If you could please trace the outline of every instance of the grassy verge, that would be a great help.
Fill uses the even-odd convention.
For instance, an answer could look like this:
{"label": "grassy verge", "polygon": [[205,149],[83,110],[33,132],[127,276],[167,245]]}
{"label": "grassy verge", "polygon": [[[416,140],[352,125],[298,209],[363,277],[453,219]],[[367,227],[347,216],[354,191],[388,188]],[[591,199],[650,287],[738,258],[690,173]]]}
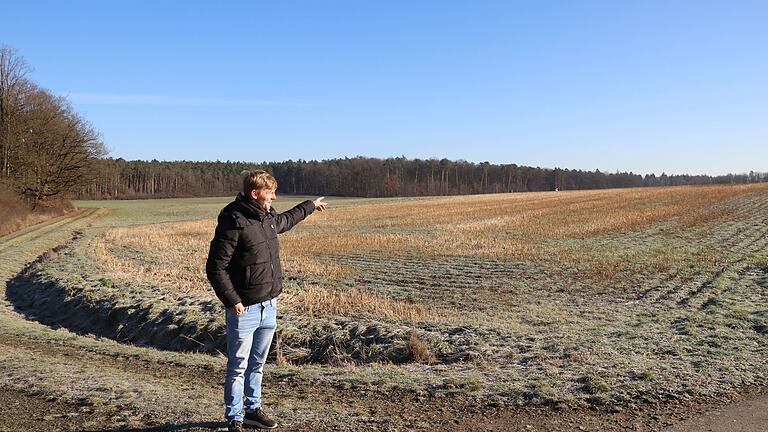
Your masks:
{"label": "grassy verge", "polygon": [[2,183],[0,183],[0,213],[0,239],[5,236],[15,233],[23,229],[66,214],[74,210],[70,204],[65,202],[57,202],[51,206],[41,206],[34,212],[29,204],[14,193]]}

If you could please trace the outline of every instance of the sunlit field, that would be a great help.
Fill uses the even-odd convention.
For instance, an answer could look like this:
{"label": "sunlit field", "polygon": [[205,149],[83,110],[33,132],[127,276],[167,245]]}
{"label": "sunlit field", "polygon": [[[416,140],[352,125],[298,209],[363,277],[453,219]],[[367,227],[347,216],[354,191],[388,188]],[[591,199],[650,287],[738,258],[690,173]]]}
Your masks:
{"label": "sunlit field", "polygon": [[[330,364],[348,371],[351,385],[365,385],[366,369],[395,364],[404,377],[398,385],[419,393],[466,393],[486,403],[606,403],[712,395],[765,379],[768,354],[768,185],[746,185],[532,193],[402,199],[329,199],[330,210],[315,214],[280,239],[286,286],[279,300],[281,314],[274,354],[281,365]],[[205,277],[204,266],[217,214],[227,199],[169,200],[109,203],[113,214],[43,269],[44,277],[70,287],[70,293],[118,323],[98,324],[105,333],[166,348],[214,352],[223,346],[221,309]],[[280,200],[279,209],[286,209],[303,198]],[[80,206],[102,207],[104,202],[79,202]]]}

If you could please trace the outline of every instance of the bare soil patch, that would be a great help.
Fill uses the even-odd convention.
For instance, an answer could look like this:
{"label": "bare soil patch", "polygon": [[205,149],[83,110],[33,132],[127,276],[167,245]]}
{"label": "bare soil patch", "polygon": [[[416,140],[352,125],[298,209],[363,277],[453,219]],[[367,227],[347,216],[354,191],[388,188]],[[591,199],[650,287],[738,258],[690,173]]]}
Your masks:
{"label": "bare soil patch", "polygon": [[49,431],[76,430],[81,421],[79,417],[86,414],[80,411],[77,405],[55,400],[51,400],[42,396],[29,394],[18,390],[2,387],[0,391],[0,404],[3,408],[0,412],[0,431]]}

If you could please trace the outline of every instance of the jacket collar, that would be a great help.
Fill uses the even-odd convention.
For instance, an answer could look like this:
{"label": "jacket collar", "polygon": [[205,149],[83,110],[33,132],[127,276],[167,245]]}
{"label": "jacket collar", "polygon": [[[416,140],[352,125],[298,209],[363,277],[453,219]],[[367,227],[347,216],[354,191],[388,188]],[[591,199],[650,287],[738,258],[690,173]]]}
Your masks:
{"label": "jacket collar", "polygon": [[237,203],[240,210],[247,217],[261,221],[269,214],[271,215],[275,210],[271,208],[269,212],[265,210],[255,201],[241,192],[238,193],[234,201]]}

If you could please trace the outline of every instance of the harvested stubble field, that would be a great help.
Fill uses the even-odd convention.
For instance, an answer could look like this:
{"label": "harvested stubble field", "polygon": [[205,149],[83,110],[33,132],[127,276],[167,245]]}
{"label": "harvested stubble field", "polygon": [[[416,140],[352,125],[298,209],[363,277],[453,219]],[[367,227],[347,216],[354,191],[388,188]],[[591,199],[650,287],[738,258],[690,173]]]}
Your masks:
{"label": "harvested stubble field", "polygon": [[[278,365],[272,372],[287,382],[318,381],[342,390],[410,393],[426,398],[457,395],[479,406],[539,405],[632,407],[637,404],[726,394],[766,379],[768,351],[768,185],[749,185],[535,193],[407,199],[330,199],[330,210],[317,214],[281,237],[285,282],[274,354]],[[202,271],[217,215],[226,198],[194,201],[80,202],[78,206],[112,207],[112,212],[39,265],[33,266],[9,284],[7,295],[17,309],[38,320],[124,341],[176,350],[223,351],[223,316]],[[277,204],[284,210],[300,198],[289,198]]]}

